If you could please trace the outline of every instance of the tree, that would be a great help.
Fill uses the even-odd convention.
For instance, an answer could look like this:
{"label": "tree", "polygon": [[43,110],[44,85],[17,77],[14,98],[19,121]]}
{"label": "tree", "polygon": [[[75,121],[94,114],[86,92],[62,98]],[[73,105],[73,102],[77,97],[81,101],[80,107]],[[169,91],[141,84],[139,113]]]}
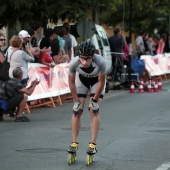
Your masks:
{"label": "tree", "polygon": [[[88,15],[89,10],[93,11],[93,20],[98,24],[105,24],[109,26],[115,26],[118,24],[122,23],[125,31],[129,29],[129,0],[118,0],[114,1],[106,0],[105,1],[101,0],[61,0],[15,0],[1,0],[0,11],[0,24],[8,25],[11,28],[16,25],[17,22],[21,23],[21,25],[28,24],[35,20],[39,20],[45,25],[47,24],[47,20],[51,19],[56,22],[60,19],[65,20],[66,18],[70,21],[75,22],[79,22]],[[170,0],[146,0],[144,1],[132,0],[133,4],[132,17],[132,31],[136,33],[142,29],[151,32],[156,28],[160,30],[163,28],[168,28],[168,20],[162,20],[159,18],[166,18],[170,12],[168,7],[170,6]]]}
{"label": "tree", "polygon": [[67,18],[74,21],[86,16],[87,12],[87,6],[85,2],[86,1],[78,0],[74,0],[74,2],[70,0],[61,0],[63,1],[57,0],[14,0],[1,0],[0,13],[0,21],[5,25],[11,26],[11,27],[15,26],[18,21],[22,24],[29,23],[34,20],[38,20],[42,22],[42,23],[46,23],[48,18],[49,19],[54,19],[52,20],[56,21],[60,18],[64,20],[66,18]]}
{"label": "tree", "polygon": [[47,23],[47,19],[51,19],[55,22],[57,22],[59,18],[60,19],[65,20],[66,18],[70,21],[75,22],[77,22],[81,20],[87,16],[90,8],[95,13],[96,19],[99,15],[101,10],[107,6],[109,1],[107,0],[103,3],[103,0],[73,0],[75,1],[69,0],[61,0],[63,1],[57,0],[14,0],[1,0],[0,13],[0,21],[5,25],[11,26],[11,27],[15,26],[17,22],[21,23],[23,26],[25,23],[29,23],[34,20],[38,20],[42,22],[43,23]]}
{"label": "tree", "polygon": [[[168,22],[165,20],[159,20],[159,18],[165,18],[169,13],[170,0],[161,0],[163,1],[156,0],[146,0],[144,1],[132,0],[132,29],[134,33],[138,33],[141,30],[150,31],[148,32],[153,33],[153,31],[156,27],[159,31],[162,28],[168,28]],[[120,23],[124,21],[124,29],[127,30],[129,29],[129,0],[118,0],[111,3],[110,4],[107,9],[101,14],[101,18],[102,23],[104,23],[110,26],[115,26]],[[163,30],[167,32],[167,29]]]}

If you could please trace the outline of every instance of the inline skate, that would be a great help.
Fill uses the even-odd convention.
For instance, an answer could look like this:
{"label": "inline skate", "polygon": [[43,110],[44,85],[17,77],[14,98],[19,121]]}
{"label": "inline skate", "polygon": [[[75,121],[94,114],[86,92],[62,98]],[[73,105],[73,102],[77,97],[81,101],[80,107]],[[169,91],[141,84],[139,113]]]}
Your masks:
{"label": "inline skate", "polygon": [[92,162],[93,164],[95,157],[96,152],[97,154],[96,144],[92,143],[89,143],[88,149],[86,153],[87,153],[86,161],[86,165],[89,166]]}
{"label": "inline skate", "polygon": [[69,154],[68,159],[68,163],[69,165],[75,162],[77,157],[78,143],[76,142],[72,142],[68,150],[67,151]]}

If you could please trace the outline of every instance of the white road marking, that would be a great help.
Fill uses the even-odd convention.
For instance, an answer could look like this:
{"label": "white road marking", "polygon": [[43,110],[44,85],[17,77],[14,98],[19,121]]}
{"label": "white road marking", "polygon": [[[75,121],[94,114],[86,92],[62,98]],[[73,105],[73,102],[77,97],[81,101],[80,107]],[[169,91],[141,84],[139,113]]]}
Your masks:
{"label": "white road marking", "polygon": [[159,167],[155,170],[168,170],[169,167],[170,169],[170,162],[166,162],[164,163]]}

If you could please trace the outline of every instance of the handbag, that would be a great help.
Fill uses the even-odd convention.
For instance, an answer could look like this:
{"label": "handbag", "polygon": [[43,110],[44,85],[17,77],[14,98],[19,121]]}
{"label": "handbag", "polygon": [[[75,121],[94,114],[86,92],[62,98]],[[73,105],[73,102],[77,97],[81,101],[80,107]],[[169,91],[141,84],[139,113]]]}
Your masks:
{"label": "handbag", "polygon": [[[1,62],[0,71],[0,80],[6,81],[10,79],[9,74],[10,63],[8,61],[8,51],[7,54],[5,58],[5,60],[2,64]],[[11,58],[13,53],[17,50],[13,51],[10,57]]]}

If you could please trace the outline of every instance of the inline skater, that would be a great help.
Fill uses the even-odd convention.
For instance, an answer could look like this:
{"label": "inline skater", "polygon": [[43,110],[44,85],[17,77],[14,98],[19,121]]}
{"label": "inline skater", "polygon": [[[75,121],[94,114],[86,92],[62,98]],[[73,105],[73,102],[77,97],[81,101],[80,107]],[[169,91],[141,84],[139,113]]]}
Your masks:
{"label": "inline skater", "polygon": [[[94,155],[97,151],[96,146],[96,142],[100,125],[99,106],[102,102],[103,97],[104,93],[104,89],[106,76],[106,67],[105,60],[102,56],[95,54],[95,46],[89,41],[84,41],[78,45],[78,54],[80,55],[72,59],[69,65],[69,85],[71,93],[73,97],[74,102],[73,109],[73,114],[71,119],[72,135],[72,142],[68,150],[69,153],[74,155],[76,158],[76,151],[78,148],[78,135],[80,130],[81,124],[81,115],[82,115],[85,102],[88,93],[90,94],[89,109],[89,110],[91,117],[91,138],[90,142],[88,146],[87,153],[89,155]],[[69,158],[69,163],[71,163],[75,161],[75,159],[70,157]]]}

